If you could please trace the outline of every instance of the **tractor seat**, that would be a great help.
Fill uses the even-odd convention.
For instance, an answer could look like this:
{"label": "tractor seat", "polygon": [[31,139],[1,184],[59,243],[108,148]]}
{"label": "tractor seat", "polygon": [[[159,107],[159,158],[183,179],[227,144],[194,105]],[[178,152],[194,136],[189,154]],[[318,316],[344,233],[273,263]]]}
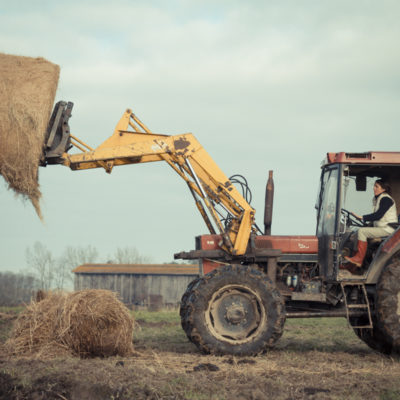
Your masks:
{"label": "tractor seat", "polygon": [[370,238],[367,240],[368,244],[369,245],[378,244],[383,243],[381,242],[387,238],[387,236],[383,237],[377,238]]}
{"label": "tractor seat", "polygon": [[397,223],[389,223],[389,226],[395,229],[397,229],[400,225],[400,213],[398,216],[398,219]]}
{"label": "tractor seat", "polygon": [[[389,236],[384,236],[384,237],[368,239],[368,244],[379,244]],[[400,213],[398,216],[398,222],[389,223],[388,225],[394,229],[396,230],[400,225]]]}

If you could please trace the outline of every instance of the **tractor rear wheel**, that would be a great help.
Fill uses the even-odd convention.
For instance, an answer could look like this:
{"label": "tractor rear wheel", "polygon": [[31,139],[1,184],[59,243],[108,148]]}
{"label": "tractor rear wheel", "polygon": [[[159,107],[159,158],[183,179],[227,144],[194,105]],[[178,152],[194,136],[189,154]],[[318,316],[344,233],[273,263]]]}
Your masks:
{"label": "tractor rear wheel", "polygon": [[386,266],[381,274],[380,278],[377,285],[376,304],[376,311],[377,329],[380,331],[391,348],[391,352],[400,353],[400,258],[394,258],[391,263]]}
{"label": "tractor rear wheel", "polygon": [[[379,329],[376,324],[377,324],[374,318],[373,325],[373,329],[366,329],[354,328],[354,331],[358,337],[372,349],[384,354],[390,354],[392,350],[392,345],[388,341],[384,335]],[[361,323],[358,318],[357,324],[361,325],[366,323],[365,319]],[[356,324],[356,321],[351,323]]]}
{"label": "tractor rear wheel", "polygon": [[282,334],[285,320],[285,309],[284,302],[279,292],[268,277],[258,269],[249,266],[237,265],[228,265],[219,268],[199,279],[192,287],[190,292],[185,298],[185,311],[182,317],[182,325],[189,339],[203,351],[207,353],[241,355],[255,355],[263,351],[268,347],[272,347]]}

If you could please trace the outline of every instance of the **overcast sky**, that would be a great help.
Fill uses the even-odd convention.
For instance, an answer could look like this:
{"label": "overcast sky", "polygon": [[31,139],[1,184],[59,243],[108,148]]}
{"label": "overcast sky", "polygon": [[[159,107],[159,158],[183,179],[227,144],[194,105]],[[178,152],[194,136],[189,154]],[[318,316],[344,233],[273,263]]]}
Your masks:
{"label": "overcast sky", "polygon": [[[326,153],[340,151],[399,150],[400,102],[400,2],[395,0],[367,1],[358,0],[192,1],[34,1],[0,1],[0,52],[45,58],[61,66],[61,75],[56,99],[73,101],[75,105],[70,125],[72,133],[94,147],[110,136],[122,114],[129,106],[153,132],[169,134],[192,132],[228,176],[238,173],[246,176],[252,190],[258,225],[262,226],[265,185],[269,169],[274,170],[275,194],[272,234],[314,234],[316,217],[314,208],[322,159]],[[134,246],[157,263],[172,261],[174,252],[194,249],[194,236],[208,232],[184,183],[165,163],[117,167],[110,176],[101,170],[73,172],[63,166],[40,168],[40,183],[43,196],[42,206],[45,222],[39,220],[30,204],[15,197],[0,177],[0,270],[18,270],[26,267],[25,250],[36,241],[42,242],[57,256],[68,246],[96,246],[105,262],[118,247]]]}

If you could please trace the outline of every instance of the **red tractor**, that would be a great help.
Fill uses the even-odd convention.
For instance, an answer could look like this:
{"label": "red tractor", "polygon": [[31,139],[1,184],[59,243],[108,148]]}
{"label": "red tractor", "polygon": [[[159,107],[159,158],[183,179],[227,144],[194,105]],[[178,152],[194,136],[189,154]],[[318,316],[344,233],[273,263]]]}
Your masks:
{"label": "red tractor", "polygon": [[[384,353],[400,351],[400,232],[398,223],[393,224],[393,233],[386,237],[371,241],[362,267],[357,275],[340,268],[346,256],[352,256],[355,251],[355,231],[364,224],[347,210],[365,213],[371,210],[372,184],[383,177],[392,187],[394,201],[400,205],[400,153],[375,152],[359,153],[329,153],[323,165],[317,202],[317,224],[315,236],[271,236],[273,193],[272,172],[267,187],[263,233],[255,223],[255,211],[250,205],[247,182],[239,176],[227,177],[192,134],[170,135],[154,134],[128,108],[118,123],[112,136],[94,149],[70,134],[68,124],[73,103],[58,102],[49,124],[42,165],[61,164],[75,170],[102,168],[110,174],[115,166],[160,161],[165,162],[185,181],[210,234],[196,237],[196,250],[174,254],[177,259],[200,259],[200,277],[191,283],[182,297],[180,313],[183,328],[189,339],[206,353],[247,355],[260,353],[275,343],[281,336],[286,318],[345,317],[358,336],[371,347]],[[80,150],[76,155],[67,153],[73,145]]]}
{"label": "red tractor", "polygon": [[[400,232],[398,223],[393,224],[394,232],[389,236],[369,241],[367,253],[358,275],[339,269],[346,257],[356,252],[356,230],[364,224],[347,210],[356,210],[365,214],[371,210],[372,186],[377,179],[383,178],[391,184],[394,201],[400,204],[400,153],[368,152],[364,153],[328,153],[322,167],[319,192],[316,205],[317,217],[316,236],[270,236],[273,185],[270,177],[267,187],[265,214],[265,235],[251,235],[246,253],[238,257],[228,255],[220,249],[220,235],[204,235],[196,238],[196,250],[185,253],[175,254],[177,258],[200,259],[203,275],[191,283],[182,299],[180,312],[183,328],[191,341],[205,352],[237,354],[255,354],[274,344],[281,336],[286,318],[345,317],[358,336],[370,347],[383,353],[400,352]],[[280,251],[279,256],[267,252],[271,250]]]}

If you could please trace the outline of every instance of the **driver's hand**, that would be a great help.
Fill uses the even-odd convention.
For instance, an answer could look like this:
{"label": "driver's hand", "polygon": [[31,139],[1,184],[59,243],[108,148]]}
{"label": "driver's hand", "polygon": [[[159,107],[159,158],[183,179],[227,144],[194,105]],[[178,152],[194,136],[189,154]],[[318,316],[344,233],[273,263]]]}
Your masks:
{"label": "driver's hand", "polygon": [[360,216],[352,212],[351,213],[352,215],[361,220],[363,219],[362,216]]}

